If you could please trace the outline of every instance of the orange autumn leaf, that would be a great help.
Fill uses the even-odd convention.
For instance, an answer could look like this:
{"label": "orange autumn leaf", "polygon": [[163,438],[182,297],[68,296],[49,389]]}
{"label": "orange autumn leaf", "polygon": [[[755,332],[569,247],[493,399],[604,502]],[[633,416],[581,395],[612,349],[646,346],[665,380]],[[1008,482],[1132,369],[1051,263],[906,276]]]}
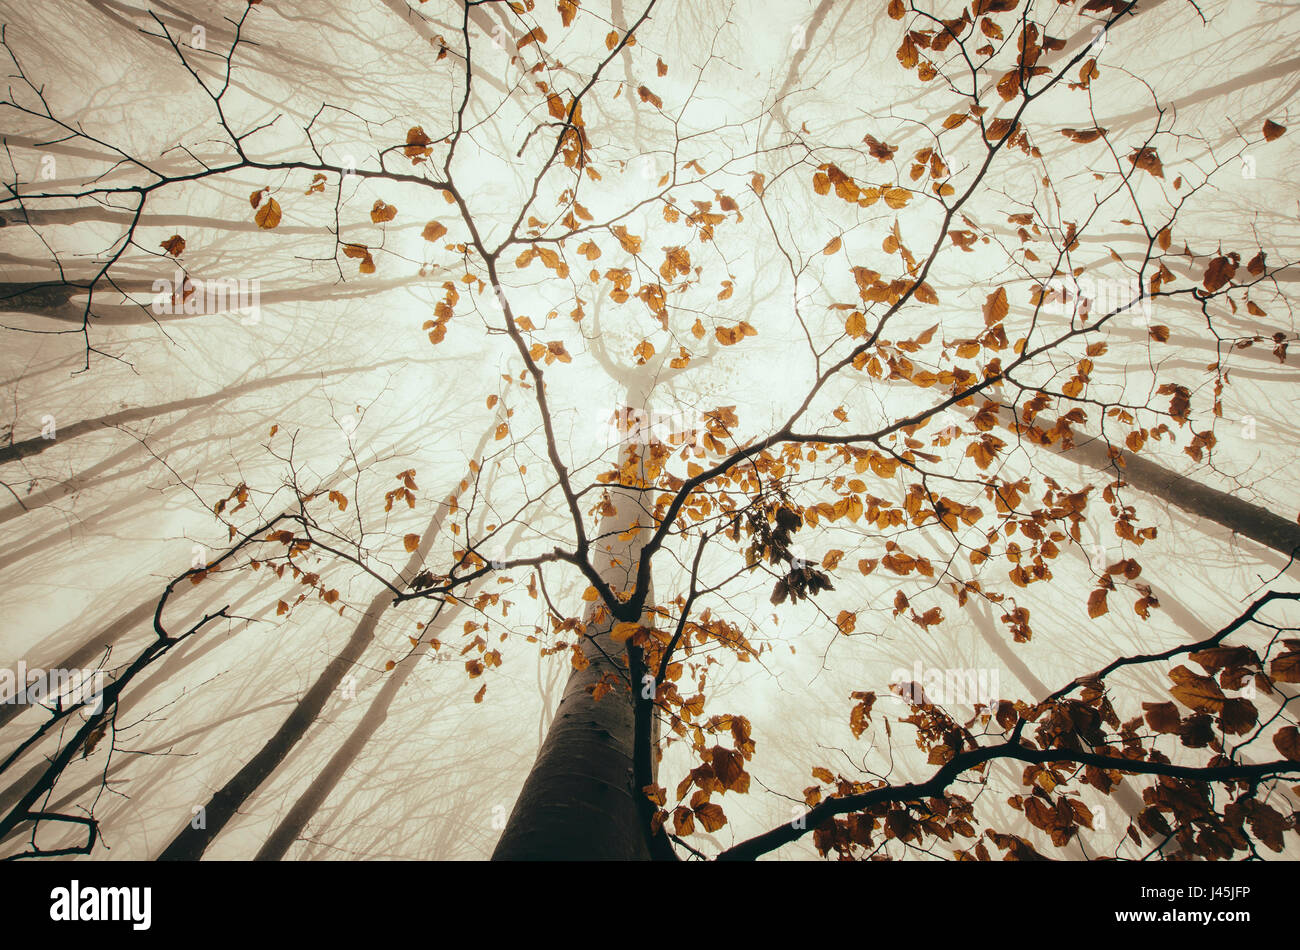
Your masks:
{"label": "orange autumn leaf", "polygon": [[1103,588],[1099,588],[1092,591],[1088,599],[1088,614],[1090,618],[1094,619],[1108,612],[1107,599],[1107,590]]}
{"label": "orange autumn leaf", "polygon": [[280,223],[282,215],[280,206],[274,198],[268,198],[265,203],[258,210],[255,216],[255,222],[261,229],[273,229]]}

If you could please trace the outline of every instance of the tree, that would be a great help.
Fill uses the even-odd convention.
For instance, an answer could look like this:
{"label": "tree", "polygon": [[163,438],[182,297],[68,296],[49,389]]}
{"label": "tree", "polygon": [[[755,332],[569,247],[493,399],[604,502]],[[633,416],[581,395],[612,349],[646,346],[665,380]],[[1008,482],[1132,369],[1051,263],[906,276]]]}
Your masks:
{"label": "tree", "polygon": [[[99,853],[103,793],[188,698],[187,665],[200,669],[223,632],[301,631],[335,613],[349,626],[318,664],[278,660],[310,683],[237,767],[222,766],[157,855],[195,860],[254,801],[282,801],[258,857],[279,858],[308,828],[405,695],[422,656],[456,657],[479,705],[490,706],[513,663],[564,663],[568,682],[493,852],[498,858],[754,859],[800,841],[825,857],[1211,857],[1295,851],[1299,657],[1295,548],[1300,535],[1287,476],[1252,460],[1229,428],[1243,407],[1285,399],[1290,261],[1282,222],[1214,190],[1259,156],[1285,168],[1285,113],[1252,108],[1213,124],[1169,107],[1158,78],[1137,77],[1125,36],[1211,25],[1196,4],[1170,4],[1157,25],[1124,0],[822,3],[788,30],[748,31],[761,4],[715,12],[649,1],[389,5],[373,17],[378,44],[393,50],[393,73],[315,61],[275,3],[238,7],[221,25],[147,10],[135,18],[148,54],[186,91],[174,104],[194,128],[138,115],[120,131],[65,113],[7,31],[14,136],[6,218],[22,253],[45,266],[15,278],[8,294],[17,338],[77,339],[82,379],[130,362],[133,343],[114,328],[172,334],[225,319],[221,340],[255,339],[272,311],[294,314],[295,336],[323,363],[212,388],[212,396],[152,400],[62,428],[67,440],[269,390],[323,369],[332,349],[379,341],[399,349],[383,316],[330,326],[312,316],[332,301],[406,294],[401,331],[417,308],[445,380],[395,374],[413,425],[395,442],[358,453],[368,410],[351,390],[340,457],[288,406],[255,418],[214,477],[181,467],[134,437],[222,536],[169,576],[143,639],[122,639],[101,663],[110,675],[101,703],[73,696],[23,728],[0,772],[27,770],[5,793],[0,839],[17,856]],[[351,676],[376,671],[369,711],[307,759],[311,735]],[[769,741],[798,755],[814,784],[758,777]],[[407,462],[467,431],[478,445],[431,477]],[[46,490],[7,518],[27,519],[111,465]],[[13,437],[4,466],[46,458],[49,439]],[[77,171],[71,176],[23,177],[43,148]],[[238,247],[259,277],[218,280],[222,255]],[[1220,529],[1247,540],[1234,563],[1213,565]],[[778,689],[775,714],[741,678],[750,669]],[[79,664],[107,645],[99,635],[66,654]],[[747,833],[726,845],[716,836],[742,814]],[[1252,441],[1263,407],[1240,421]]]}

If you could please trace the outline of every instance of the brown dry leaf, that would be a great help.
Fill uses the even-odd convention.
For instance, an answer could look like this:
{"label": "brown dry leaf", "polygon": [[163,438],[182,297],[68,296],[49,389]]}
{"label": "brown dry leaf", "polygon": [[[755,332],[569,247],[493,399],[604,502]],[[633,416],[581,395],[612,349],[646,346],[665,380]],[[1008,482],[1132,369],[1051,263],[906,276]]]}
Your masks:
{"label": "brown dry leaf", "polygon": [[931,305],[937,305],[939,301],[938,295],[928,283],[922,282],[916,286],[914,297],[917,301],[923,303]]}
{"label": "brown dry leaf", "polygon": [[1020,90],[1019,79],[1020,74],[1018,68],[1006,73],[999,81],[996,86],[996,90],[1000,97],[1005,101],[1009,101],[1013,99],[1018,95]]}
{"label": "brown dry leaf", "polygon": [[991,327],[1003,321],[1009,313],[1009,304],[1005,287],[1000,287],[988,296],[983,308],[984,319],[986,326]]}
{"label": "brown dry leaf", "polygon": [[547,36],[544,30],[540,26],[532,29],[519,40],[517,44],[517,49],[521,50],[531,43],[536,42],[540,44],[547,41]]}
{"label": "brown dry leaf", "polygon": [[1061,133],[1077,143],[1085,144],[1093,142],[1101,138],[1106,135],[1106,129],[1101,128],[1081,129],[1066,128],[1061,130]]}
{"label": "brown dry leaf", "polygon": [[1210,292],[1215,292],[1227,284],[1235,275],[1238,266],[1229,258],[1225,256],[1219,256],[1212,260],[1203,278],[1203,286]]}
{"label": "brown dry leaf", "polygon": [[679,806],[674,810],[673,817],[675,834],[679,837],[684,837],[693,833],[694,829],[694,817],[690,809],[684,806]]}
{"label": "brown dry leaf", "polygon": [[1176,683],[1170,690],[1175,699],[1194,711],[1206,713],[1217,713],[1223,711],[1225,698],[1223,692],[1214,679],[1196,674],[1185,666],[1180,665],[1169,671],[1168,676]]}
{"label": "brown dry leaf", "polygon": [[1164,734],[1177,734],[1181,721],[1181,717],[1175,704],[1171,702],[1155,703],[1142,702],[1142,705],[1147,723],[1153,731]]}
{"label": "brown dry leaf", "polygon": [[432,154],[431,141],[421,126],[414,126],[408,130],[404,152],[405,156],[409,158],[413,164],[419,164]]}
{"label": "brown dry leaf", "polygon": [[694,813],[706,831],[712,833],[723,827],[728,822],[720,806],[714,803],[705,803],[695,808]]}
{"label": "brown dry leaf", "polygon": [[910,199],[912,193],[907,190],[896,186],[887,188],[884,190],[881,196],[887,205],[891,208],[896,210],[905,206]]}
{"label": "brown dry leaf", "polygon": [[342,249],[345,257],[360,260],[359,271],[364,274],[375,273],[375,267],[372,255],[365,245],[345,244]]}
{"label": "brown dry leaf", "polygon": [[1107,590],[1103,588],[1098,588],[1091,592],[1088,599],[1088,613],[1090,618],[1094,619],[1108,612],[1107,600]]}
{"label": "brown dry leaf", "polygon": [[631,254],[637,254],[640,250],[642,238],[630,234],[625,226],[618,225],[610,228],[611,231],[626,251]]}
{"label": "brown dry leaf", "polygon": [[[1279,682],[1292,683],[1300,683],[1300,650],[1291,650],[1284,653],[1279,654],[1273,658],[1270,668],[1270,675]],[[1293,645],[1296,641],[1290,641]]]}
{"label": "brown dry leaf", "polygon": [[1285,758],[1292,761],[1300,761],[1300,729],[1294,726],[1286,726],[1279,730],[1273,738],[1274,745]]}
{"label": "brown dry leaf", "polygon": [[1161,161],[1155,148],[1150,146],[1145,146],[1134,151],[1129,157],[1129,161],[1137,168],[1147,172],[1155,177],[1163,178],[1163,169]]}
{"label": "brown dry leaf", "polygon": [[274,198],[268,198],[265,204],[260,207],[255,216],[255,220],[258,226],[264,229],[273,229],[280,223],[282,215],[280,206]]}

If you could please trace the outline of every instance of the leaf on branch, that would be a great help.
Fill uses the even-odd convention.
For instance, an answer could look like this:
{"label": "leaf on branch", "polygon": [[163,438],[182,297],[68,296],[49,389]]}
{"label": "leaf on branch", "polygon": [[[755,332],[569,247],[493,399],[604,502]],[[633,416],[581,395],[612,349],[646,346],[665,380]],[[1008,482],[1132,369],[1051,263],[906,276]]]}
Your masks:
{"label": "leaf on branch", "polygon": [[996,86],[996,90],[1000,97],[1005,101],[1009,101],[1015,98],[1019,94],[1020,88],[1020,69],[1015,69],[1006,73],[999,81]]}
{"label": "leaf on branch", "polygon": [[1146,722],[1153,731],[1164,734],[1172,734],[1177,733],[1181,722],[1181,717],[1175,704],[1171,702],[1155,703],[1142,702]]}
{"label": "leaf on branch", "polygon": [[1061,133],[1075,142],[1083,144],[1087,144],[1095,141],[1105,136],[1107,130],[1103,128],[1095,128],[1088,129],[1080,129],[1066,128],[1061,130]]}
{"label": "leaf on branch", "polygon": [[432,154],[431,141],[420,125],[409,128],[406,139],[406,144],[403,150],[406,157],[410,159],[413,165],[418,165]]}
{"label": "leaf on branch", "polygon": [[1088,613],[1090,618],[1094,619],[1108,612],[1107,599],[1106,601],[1108,591],[1104,588],[1098,588],[1091,592],[1088,599]]}
{"label": "leaf on branch", "polygon": [[1231,258],[1224,256],[1218,256],[1211,261],[1203,278],[1203,285],[1208,292],[1215,292],[1230,282],[1235,275],[1238,266]]}
{"label": "leaf on branch", "polygon": [[1225,700],[1219,721],[1221,729],[1226,733],[1232,735],[1243,735],[1250,731],[1258,720],[1258,709],[1246,698],[1233,698]]}
{"label": "leaf on branch", "polygon": [[539,26],[532,29],[519,40],[517,44],[517,49],[521,50],[531,43],[536,42],[540,44],[547,41],[547,36],[544,30]]}
{"label": "leaf on branch", "polygon": [[641,628],[639,624],[634,622],[621,622],[615,624],[610,632],[611,639],[618,643],[623,643],[635,635]]}
{"label": "leaf on branch", "polygon": [[925,282],[921,282],[916,287],[914,296],[918,302],[931,305],[936,305],[940,302],[937,294],[929,284]]}
{"label": "leaf on branch", "polygon": [[1265,121],[1263,125],[1263,135],[1266,142],[1270,142],[1280,137],[1286,131],[1286,127],[1279,124],[1270,119]]}
{"label": "leaf on branch", "polygon": [[991,327],[1003,321],[1009,313],[1009,304],[1005,287],[1000,287],[988,296],[983,308],[983,315],[986,326]]}
{"label": "leaf on branch", "polygon": [[1286,726],[1279,730],[1273,737],[1274,745],[1285,758],[1292,761],[1300,761],[1300,730],[1295,726]]}
{"label": "leaf on branch", "polygon": [[1278,655],[1271,661],[1270,674],[1272,678],[1280,682],[1291,683],[1300,683],[1300,641],[1291,640],[1287,643],[1295,648]]}
{"label": "leaf on branch", "polygon": [[1171,694],[1181,703],[1194,711],[1206,713],[1217,713],[1223,711],[1225,696],[1214,679],[1196,674],[1185,666],[1180,665],[1169,671],[1168,675],[1176,684],[1170,688]]}
{"label": "leaf on branch", "polygon": [[911,196],[911,192],[901,187],[893,186],[887,188],[882,192],[881,196],[887,205],[892,209],[898,210],[907,204]]}
{"label": "leaf on branch", "polygon": [[429,221],[422,230],[422,238],[427,241],[434,242],[447,234],[447,227],[437,221]]}
{"label": "leaf on branch", "polygon": [[379,224],[393,220],[397,213],[397,207],[387,204],[382,200],[376,200],[373,205],[370,213],[370,217],[373,223]]}
{"label": "leaf on branch", "polygon": [[757,331],[748,322],[742,321],[734,327],[719,327],[715,329],[715,338],[724,346],[734,345],[746,337],[756,335]]}
{"label": "leaf on branch", "polygon": [[712,833],[726,825],[727,819],[721,807],[715,803],[706,803],[694,808],[694,814],[706,831]]}
{"label": "leaf on branch", "polygon": [[280,223],[282,215],[280,206],[274,198],[268,198],[265,204],[260,207],[255,216],[255,221],[260,228],[267,229],[273,229]]}
{"label": "leaf on branch", "polygon": [[693,833],[694,829],[694,817],[690,809],[685,806],[678,806],[673,813],[674,828],[675,834],[679,837],[684,837]]}
{"label": "leaf on branch", "polygon": [[864,314],[860,311],[854,310],[845,321],[845,329],[849,336],[853,338],[857,338],[866,336],[867,330],[867,326]]}
{"label": "leaf on branch", "polygon": [[870,155],[882,163],[886,163],[893,158],[898,148],[876,139],[871,134],[866,134],[863,139],[863,142],[868,145]]}
{"label": "leaf on branch", "polygon": [[186,242],[180,235],[176,234],[159,244],[166,252],[174,257],[179,257],[184,251],[186,246]]}
{"label": "leaf on branch", "polygon": [[640,249],[642,241],[640,237],[630,234],[625,226],[616,225],[610,228],[611,231],[623,247],[627,252],[634,255],[638,253]]}
{"label": "leaf on branch", "polygon": [[1163,178],[1163,169],[1161,161],[1155,148],[1150,146],[1145,146],[1135,150],[1128,158],[1135,168],[1143,170],[1155,177]]}
{"label": "leaf on branch", "polygon": [[375,264],[372,256],[366,245],[346,244],[342,247],[345,257],[360,260],[359,272],[365,274],[375,273]]}
{"label": "leaf on branch", "polygon": [[904,69],[910,70],[918,65],[919,59],[918,48],[912,38],[911,33],[908,33],[896,53],[897,58]]}

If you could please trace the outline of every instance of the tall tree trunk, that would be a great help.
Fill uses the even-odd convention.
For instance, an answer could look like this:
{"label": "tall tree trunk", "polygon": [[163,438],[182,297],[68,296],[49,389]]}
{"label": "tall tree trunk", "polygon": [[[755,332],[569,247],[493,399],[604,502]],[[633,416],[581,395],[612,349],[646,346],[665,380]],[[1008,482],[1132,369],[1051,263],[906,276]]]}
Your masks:
{"label": "tall tree trunk", "polygon": [[[552,723],[493,854],[493,860],[647,860],[650,856],[641,803],[644,799],[636,785],[636,703],[641,684],[632,684],[625,646],[611,639],[612,616],[595,621],[600,608],[594,605],[586,611],[588,637],[581,644],[590,665],[571,674]],[[615,591],[629,587],[635,574],[641,531],[628,543],[617,536],[629,529],[642,509],[631,496],[610,492],[618,513],[603,519],[593,565]],[[592,693],[602,681],[615,687],[598,701]]]}
{"label": "tall tree trunk", "polygon": [[[592,639],[584,641],[584,650],[592,659],[588,668],[572,672],[554,719],[493,854],[493,860],[649,860],[650,852],[634,781],[635,713],[633,694],[624,681],[629,668],[612,660],[624,650],[610,639],[607,620]],[[590,691],[607,673],[619,678],[620,686],[597,702]],[[599,649],[610,654],[611,660],[599,654]]]}
{"label": "tall tree trunk", "polygon": [[[589,606],[584,617],[589,635],[581,643],[590,666],[572,672],[549,730],[494,851],[492,860],[643,860],[675,857],[662,834],[649,838],[648,823],[652,808],[641,789],[655,779],[651,701],[643,700],[639,652],[612,640],[613,617],[597,603]],[[599,521],[599,535],[591,541],[592,565],[614,592],[632,589],[642,548],[650,533],[651,518],[637,492],[611,486],[608,498],[616,510]],[[630,406],[648,406],[646,391],[631,390],[626,400]],[[614,688],[597,701],[592,692],[603,681]],[[620,445],[620,452],[627,452],[631,438]]]}

